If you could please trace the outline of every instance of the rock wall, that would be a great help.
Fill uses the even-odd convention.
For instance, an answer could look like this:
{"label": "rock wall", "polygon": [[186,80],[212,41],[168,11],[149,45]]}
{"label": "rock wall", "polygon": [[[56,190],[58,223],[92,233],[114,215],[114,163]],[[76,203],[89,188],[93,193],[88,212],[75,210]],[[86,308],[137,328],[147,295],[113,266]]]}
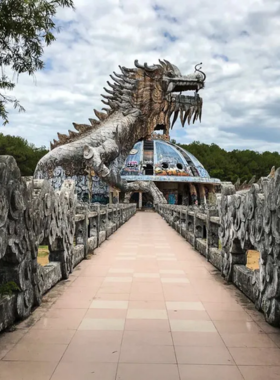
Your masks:
{"label": "rock wall", "polygon": [[254,271],[253,275],[247,285],[251,292],[250,298],[254,300],[256,308],[264,312],[267,321],[274,325],[280,325],[280,214],[280,169],[277,169],[273,178],[262,178],[258,184],[253,184],[249,190],[242,191],[237,193],[232,185],[224,186],[219,204],[220,224],[220,237],[222,248],[221,254],[223,263],[222,268],[223,275],[231,281],[234,276],[235,266],[246,264],[246,251],[249,249],[257,249],[260,253],[259,270]]}
{"label": "rock wall", "polygon": [[[34,306],[40,305],[44,293],[62,279],[67,279],[74,267],[114,232],[136,212],[136,205],[116,205],[112,206],[90,205],[78,203],[75,192],[75,182],[71,180],[64,180],[60,190],[55,190],[47,180],[35,180],[31,177],[26,178],[21,177],[19,169],[14,158],[9,156],[0,156],[0,290],[11,283],[18,288],[9,295],[0,295],[0,331],[12,324],[15,320],[27,317]],[[50,264],[44,267],[40,266],[37,262],[38,248],[40,244],[48,245],[50,253],[49,258]]]}
{"label": "rock wall", "polygon": [[[233,283],[254,302],[257,309],[263,312],[268,323],[280,327],[280,169],[278,169],[273,178],[262,178],[258,184],[253,184],[250,189],[237,192],[231,183],[224,183],[217,200],[217,205],[203,208],[182,206],[158,205],[157,210],[168,223],[174,228],[210,262],[221,271],[222,276]],[[246,268],[248,249],[254,249],[260,252],[259,269],[252,271]]]}

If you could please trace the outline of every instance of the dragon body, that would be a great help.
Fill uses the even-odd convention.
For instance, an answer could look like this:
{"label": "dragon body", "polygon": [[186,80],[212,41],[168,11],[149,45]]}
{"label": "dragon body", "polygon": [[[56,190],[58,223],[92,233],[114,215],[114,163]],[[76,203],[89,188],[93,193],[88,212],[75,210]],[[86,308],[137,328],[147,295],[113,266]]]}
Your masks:
{"label": "dragon body", "polygon": [[[90,125],[73,123],[77,132],[69,131],[69,135],[58,134],[59,139],[51,143],[51,151],[39,161],[34,174],[35,178],[52,178],[54,170],[60,165],[69,177],[85,171],[92,171],[108,184],[118,188],[123,192],[142,191],[151,193],[155,203],[164,202],[166,200],[153,182],[127,182],[121,179],[120,172],[127,156],[137,141],[148,138],[156,130],[162,130],[165,135],[169,136],[169,131],[179,116],[183,127],[186,122],[194,122],[201,118],[202,108],[202,99],[197,92],[204,87],[206,75],[196,66],[194,73],[186,76],[182,75],[176,66],[167,61],[158,61],[161,63],[151,66],[141,65],[135,60],[135,68],[120,67],[121,74],[114,73],[111,77],[114,83],[107,82],[109,87],[104,89],[107,94],[102,96],[107,107],[103,108],[104,112],[94,111],[98,120],[90,119]],[[186,91],[195,91],[194,95],[181,95]]]}

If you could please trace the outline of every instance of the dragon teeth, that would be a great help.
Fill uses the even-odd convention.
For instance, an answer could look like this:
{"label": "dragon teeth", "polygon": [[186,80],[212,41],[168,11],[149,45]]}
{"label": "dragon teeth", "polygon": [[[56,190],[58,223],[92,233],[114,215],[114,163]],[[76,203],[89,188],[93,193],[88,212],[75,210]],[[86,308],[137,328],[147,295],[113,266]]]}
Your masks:
{"label": "dragon teeth", "polygon": [[184,111],[182,107],[180,107],[180,118],[182,126],[185,126],[183,125],[184,115]]}
{"label": "dragon teeth", "polygon": [[174,114],[174,115],[171,128],[173,128],[174,125],[178,117],[179,111],[180,110],[176,110]]}

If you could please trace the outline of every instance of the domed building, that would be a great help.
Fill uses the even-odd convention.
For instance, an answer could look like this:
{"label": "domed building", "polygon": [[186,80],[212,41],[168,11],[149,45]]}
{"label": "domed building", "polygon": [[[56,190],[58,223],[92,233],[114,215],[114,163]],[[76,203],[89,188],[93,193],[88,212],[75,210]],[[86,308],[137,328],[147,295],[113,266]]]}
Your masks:
{"label": "domed building", "polygon": [[[128,181],[153,181],[164,195],[168,203],[181,205],[202,204],[206,202],[211,193],[215,193],[215,186],[220,185],[220,180],[215,178],[211,178],[204,167],[192,154],[178,146],[164,139],[164,135],[158,135],[154,134],[151,138],[136,143],[127,158],[121,173],[122,178]],[[137,203],[139,208],[152,206],[152,200],[144,193],[134,193],[131,197],[131,202]]]}
{"label": "domed building", "polygon": [[[169,142],[164,135],[154,134],[150,138],[137,142],[126,159],[124,166],[121,171],[121,177],[129,182],[134,181],[153,181],[165,197],[169,204],[187,205],[196,204],[204,204],[211,196],[215,191],[215,187],[220,185],[220,179],[211,178],[201,163],[190,153],[178,146]],[[62,167],[57,166],[53,172],[53,176],[50,180],[54,189],[60,189],[65,179],[74,179],[78,199],[87,202],[104,204],[111,203],[116,203],[124,200],[125,194],[119,193],[118,190],[109,186],[98,177],[95,173],[82,170],[74,176],[69,175]],[[153,206],[153,201],[147,193],[136,192],[131,195],[130,202],[137,203],[139,209]]]}

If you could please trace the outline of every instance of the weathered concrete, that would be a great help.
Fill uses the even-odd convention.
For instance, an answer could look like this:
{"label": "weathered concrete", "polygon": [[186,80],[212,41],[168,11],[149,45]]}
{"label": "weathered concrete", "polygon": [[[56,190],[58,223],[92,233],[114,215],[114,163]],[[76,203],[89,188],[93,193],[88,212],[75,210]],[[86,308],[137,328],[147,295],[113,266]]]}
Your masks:
{"label": "weathered concrete", "polygon": [[43,287],[44,285],[43,292],[44,294],[54,286],[62,279],[62,275],[60,263],[58,262],[50,262],[50,263],[43,267],[44,273],[44,282]]}
{"label": "weathered concrete", "polygon": [[[275,178],[265,178],[261,180],[259,185],[255,184],[248,190],[236,194],[233,184],[223,184],[218,206],[191,207],[166,205],[158,205],[157,209],[161,216],[198,251],[211,263],[220,270],[223,277],[232,282],[255,303],[256,308],[264,313],[266,319],[271,325],[280,326],[280,297],[279,286],[280,276],[279,263],[280,241],[278,228],[280,207],[277,202],[280,186],[280,173],[279,168],[275,174]],[[259,270],[252,271],[246,268],[247,258],[247,249],[257,249],[260,253]]]}
{"label": "weathered concrete", "polygon": [[[0,331],[5,328],[15,320],[25,318],[30,314],[33,307],[41,304],[42,296],[61,279],[67,279],[75,266],[80,262],[108,237],[116,231],[117,225],[120,226],[128,220],[136,211],[135,205],[123,205],[105,206],[82,204],[77,204],[73,181],[67,179],[63,184],[60,191],[55,191],[47,180],[22,179],[14,157],[0,155],[0,285],[3,289],[8,283],[12,283],[13,287],[17,289],[12,299],[5,297],[5,293],[0,294]],[[50,264],[44,268],[37,263],[38,248],[40,244],[48,245],[50,253],[49,258]]]}
{"label": "weathered concrete", "polygon": [[16,298],[15,294],[10,296],[6,295],[7,296],[0,296],[0,332],[13,324],[16,318]]}

